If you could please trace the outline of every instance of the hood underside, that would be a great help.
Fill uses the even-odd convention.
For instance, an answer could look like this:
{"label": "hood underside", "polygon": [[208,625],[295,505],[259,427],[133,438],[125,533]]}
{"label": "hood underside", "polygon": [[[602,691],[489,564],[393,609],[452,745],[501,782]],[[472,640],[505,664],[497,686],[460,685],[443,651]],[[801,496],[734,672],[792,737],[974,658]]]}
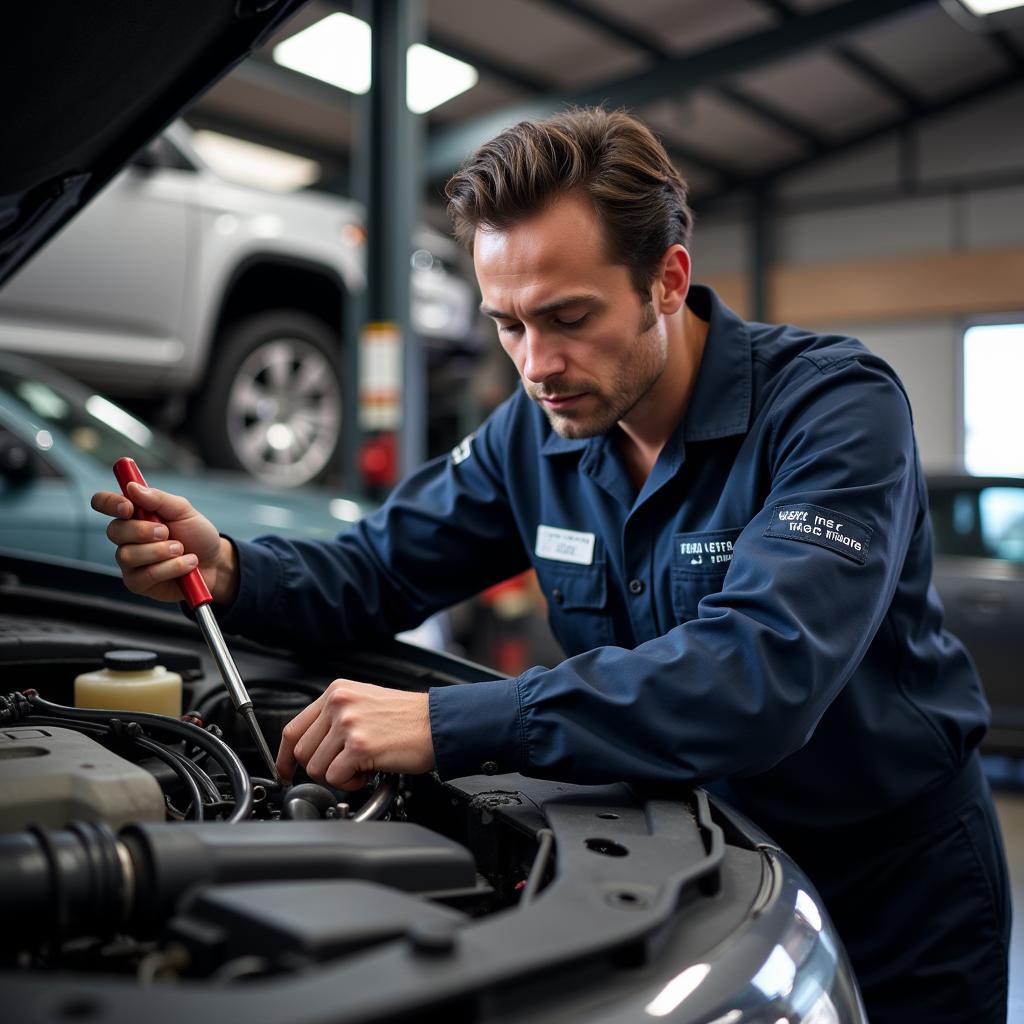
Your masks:
{"label": "hood underside", "polygon": [[259,46],[308,0],[105,0],[101,3],[84,3],[79,0],[12,5],[4,14],[0,37],[0,88],[5,99],[0,120],[3,156],[0,160],[0,284],[83,205],[144,145],[214,82]]}

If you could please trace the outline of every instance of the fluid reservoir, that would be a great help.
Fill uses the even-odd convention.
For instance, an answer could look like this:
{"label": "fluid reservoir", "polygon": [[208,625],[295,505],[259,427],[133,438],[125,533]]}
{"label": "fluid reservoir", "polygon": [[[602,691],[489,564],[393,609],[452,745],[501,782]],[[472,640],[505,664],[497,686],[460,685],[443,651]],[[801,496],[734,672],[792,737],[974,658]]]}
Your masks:
{"label": "fluid reservoir", "polygon": [[182,710],[182,679],[180,675],[157,664],[158,656],[153,652],[141,650],[115,650],[104,653],[104,669],[81,674],[75,678],[74,693],[75,706],[82,708],[96,708],[123,711],[145,711],[179,718]]}

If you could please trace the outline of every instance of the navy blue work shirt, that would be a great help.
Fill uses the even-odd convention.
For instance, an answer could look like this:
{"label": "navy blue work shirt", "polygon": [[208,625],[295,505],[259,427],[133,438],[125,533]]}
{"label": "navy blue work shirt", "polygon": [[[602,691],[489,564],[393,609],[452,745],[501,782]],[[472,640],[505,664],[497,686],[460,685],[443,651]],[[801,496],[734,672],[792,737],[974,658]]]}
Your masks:
{"label": "navy blue work shirt", "polygon": [[542,410],[520,390],[449,456],[433,460],[403,482],[379,511],[331,542],[266,538],[239,544],[240,591],[224,625],[273,644],[290,645],[298,638],[391,634],[498,581],[533,566],[548,601],[551,625],[568,658],[552,669],[535,667],[515,678],[431,689],[429,711],[437,767],[443,778],[496,770],[584,783],[726,780],[734,800],[757,821],[782,825],[851,824],[900,805],[952,776],[984,734],[989,715],[975,671],[959,642],[942,629],[942,609],[931,583],[932,531],[906,394],[892,370],[855,339],[742,321],[707,288],[693,287],[687,302],[711,326],[688,410],[637,494],[611,432],[588,439],[565,440],[553,432]]}

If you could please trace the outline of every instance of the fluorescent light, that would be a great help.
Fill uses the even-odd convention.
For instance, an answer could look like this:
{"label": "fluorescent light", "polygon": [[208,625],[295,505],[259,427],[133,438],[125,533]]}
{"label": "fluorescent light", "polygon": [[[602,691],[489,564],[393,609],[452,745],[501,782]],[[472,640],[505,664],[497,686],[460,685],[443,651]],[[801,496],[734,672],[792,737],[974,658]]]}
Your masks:
{"label": "fluorescent light", "polygon": [[[366,22],[343,13],[333,13],[277,45],[273,52],[274,61],[293,70],[357,94],[365,94],[371,85],[371,29]],[[407,106],[415,113],[425,113],[474,86],[478,80],[477,70],[471,65],[422,44],[412,44],[407,53]]]}
{"label": "fluorescent light", "polygon": [[478,81],[477,69],[471,65],[423,44],[413,44],[407,51],[407,105],[412,112],[420,114],[428,111],[473,87]]}
{"label": "fluorescent light", "polygon": [[314,184],[321,176],[321,167],[316,161],[283,151],[212,131],[202,130],[193,134],[193,142],[200,155],[213,170],[224,177],[240,183],[279,192],[288,192]]}
{"label": "fluorescent light", "polygon": [[357,94],[367,93],[371,85],[370,28],[367,23],[350,15],[338,12],[330,15],[278,44],[273,51],[273,58],[278,64]]}
{"label": "fluorescent light", "polygon": [[1014,8],[1024,6],[1024,0],[961,0],[964,6],[972,13],[979,16],[983,16],[997,13]]}

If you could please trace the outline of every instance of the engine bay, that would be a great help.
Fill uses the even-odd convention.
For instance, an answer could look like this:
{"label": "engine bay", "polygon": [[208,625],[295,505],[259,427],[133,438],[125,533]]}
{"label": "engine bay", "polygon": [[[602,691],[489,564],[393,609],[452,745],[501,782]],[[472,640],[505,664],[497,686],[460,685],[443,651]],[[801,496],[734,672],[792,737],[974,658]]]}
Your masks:
{"label": "engine bay", "polygon": [[[14,1020],[212,1020],[229,1015],[250,1021],[592,1020],[595,1005],[644,1007],[683,968],[725,948],[778,902],[784,875],[774,852],[700,789],[645,794],[625,785],[586,787],[510,775],[441,780],[436,776],[377,776],[361,793],[341,793],[300,775],[287,785],[268,778],[242,718],[234,710],[194,626],[183,615],[124,599],[113,580],[89,594],[33,587],[28,566],[17,580],[0,577],[0,663],[6,683],[0,705],[0,900],[7,923],[0,938],[0,988]],[[418,689],[495,677],[478,665],[393,642],[372,649],[311,651],[300,657],[231,638],[266,739],[275,751],[283,726],[338,676]],[[71,707],[74,677],[102,665],[104,653],[128,647],[150,651],[184,679],[186,713],[181,716]]]}

